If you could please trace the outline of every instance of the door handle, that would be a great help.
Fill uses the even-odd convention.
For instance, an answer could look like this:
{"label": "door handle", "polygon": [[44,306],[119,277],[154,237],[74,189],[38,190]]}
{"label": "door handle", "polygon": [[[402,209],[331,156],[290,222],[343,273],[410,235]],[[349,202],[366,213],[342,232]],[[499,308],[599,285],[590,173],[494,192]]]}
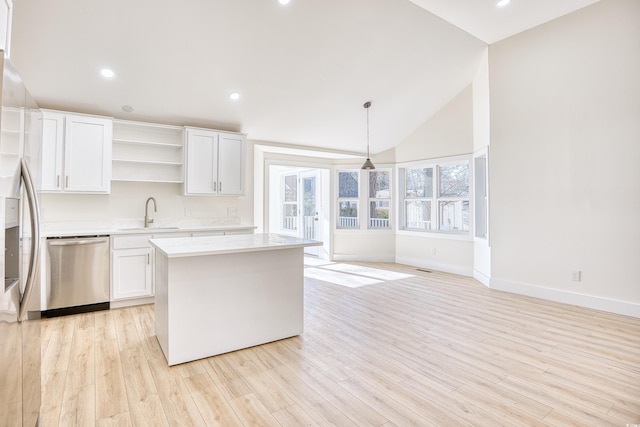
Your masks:
{"label": "door handle", "polygon": [[40,213],[36,193],[31,175],[26,162],[23,158],[21,161],[21,175],[24,182],[27,199],[30,211],[31,245],[29,265],[24,292],[20,299],[18,321],[22,319],[26,313],[29,300],[38,272],[39,266],[40,244]]}
{"label": "door handle", "polygon": [[49,240],[48,243],[49,246],[59,246],[80,245],[86,245],[102,243],[106,240],[102,239],[98,240],[94,239],[90,239],[86,240],[65,240],[61,241]]}

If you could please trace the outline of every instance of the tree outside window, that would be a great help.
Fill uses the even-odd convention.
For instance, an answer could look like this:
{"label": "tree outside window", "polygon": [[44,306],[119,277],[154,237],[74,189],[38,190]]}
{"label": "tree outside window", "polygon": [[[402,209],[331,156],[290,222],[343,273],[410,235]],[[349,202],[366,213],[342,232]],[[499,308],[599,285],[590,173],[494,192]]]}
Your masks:
{"label": "tree outside window", "polygon": [[348,229],[359,228],[358,211],[359,183],[359,171],[338,171],[338,215],[337,228]]}

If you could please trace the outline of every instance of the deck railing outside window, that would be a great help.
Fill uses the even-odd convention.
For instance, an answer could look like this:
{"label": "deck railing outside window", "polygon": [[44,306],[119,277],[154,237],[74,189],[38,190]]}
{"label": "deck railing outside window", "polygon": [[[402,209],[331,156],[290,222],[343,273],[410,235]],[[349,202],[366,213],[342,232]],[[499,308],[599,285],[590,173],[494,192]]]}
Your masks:
{"label": "deck railing outside window", "polygon": [[339,220],[339,227],[344,228],[358,228],[358,218],[356,217],[339,217],[338,222]]}

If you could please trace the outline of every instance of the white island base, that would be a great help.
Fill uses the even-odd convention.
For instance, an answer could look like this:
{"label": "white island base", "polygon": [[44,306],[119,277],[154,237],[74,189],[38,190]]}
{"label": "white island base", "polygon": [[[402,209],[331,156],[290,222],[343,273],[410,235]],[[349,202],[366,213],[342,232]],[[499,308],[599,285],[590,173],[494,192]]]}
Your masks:
{"label": "white island base", "polygon": [[276,235],[249,235],[159,239],[150,240],[156,248],[156,290],[155,301],[156,335],[169,365],[174,365],[298,335],[303,332],[303,251],[305,246],[318,245],[322,243]]}

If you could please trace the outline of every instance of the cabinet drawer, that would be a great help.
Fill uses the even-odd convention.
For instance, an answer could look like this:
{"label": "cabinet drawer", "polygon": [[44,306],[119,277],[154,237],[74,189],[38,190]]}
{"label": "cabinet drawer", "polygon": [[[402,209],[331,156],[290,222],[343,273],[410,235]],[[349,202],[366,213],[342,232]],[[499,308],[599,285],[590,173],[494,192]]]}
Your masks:
{"label": "cabinet drawer", "polygon": [[151,234],[137,234],[135,235],[113,236],[112,245],[112,249],[116,250],[121,249],[139,248],[143,248],[150,247],[149,239],[153,238]]}

